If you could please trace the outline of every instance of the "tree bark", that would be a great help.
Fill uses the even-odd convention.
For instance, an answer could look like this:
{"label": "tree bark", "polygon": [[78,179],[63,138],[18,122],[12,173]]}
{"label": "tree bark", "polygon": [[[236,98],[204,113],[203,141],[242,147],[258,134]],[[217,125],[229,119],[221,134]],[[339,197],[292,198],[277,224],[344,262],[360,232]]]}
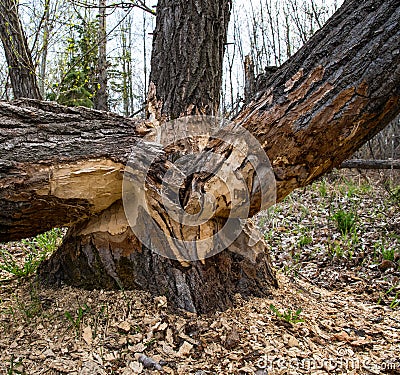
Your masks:
{"label": "tree bark", "polygon": [[400,7],[396,0],[381,2],[353,0],[345,2],[324,27],[320,30],[290,59],[271,76],[266,81],[251,103],[242,110],[235,120],[249,130],[261,143],[273,166],[277,181],[278,202],[295,188],[306,186],[322,174],[339,165],[388,124],[398,114],[400,87],[396,82],[400,75],[400,52],[398,38],[400,34]]}
{"label": "tree bark", "polygon": [[107,55],[106,50],[107,42],[106,19],[106,0],[99,0],[99,15],[98,38],[98,53],[97,76],[97,86],[94,99],[94,108],[99,110],[108,111],[108,106],[107,77]]}
{"label": "tree bark", "polygon": [[255,78],[254,67],[254,63],[250,55],[246,55],[248,56],[245,56],[244,66],[245,76],[245,84],[244,91],[245,103],[248,104],[253,96],[254,95],[255,87]]}
{"label": "tree bark", "polygon": [[[154,158],[155,162],[147,175],[146,196],[151,204],[151,215],[166,230],[172,231],[177,228],[162,208],[164,203],[160,194],[163,175],[173,167],[169,151],[152,143],[141,142],[140,137],[152,130],[156,122],[133,122],[114,115],[83,109],[69,109],[44,103],[31,101],[15,105],[4,103],[0,104],[1,144],[0,155],[2,178],[0,182],[0,233],[3,239],[18,239],[26,233],[38,232],[54,225],[72,226],[63,245],[41,271],[42,277],[52,282],[63,281],[87,287],[144,287],[158,294],[165,294],[175,306],[199,312],[225,308],[230,305],[236,292],[259,296],[267,294],[276,282],[262,237],[257,237],[249,221],[235,243],[217,255],[191,263],[168,259],[149,252],[134,236],[122,210],[119,173],[126,163],[131,146],[136,146],[135,168],[140,171],[146,158]],[[309,43],[280,68],[233,122],[221,131],[234,136],[245,127],[255,136],[267,154],[274,169],[277,199],[281,200],[294,189],[308,184],[346,159],[358,148],[392,120],[400,111],[400,6],[396,0],[386,1],[379,5],[371,1],[348,1]],[[205,165],[210,173],[194,174],[185,189],[183,208],[195,207],[199,196],[209,192],[217,198],[210,224],[214,229],[222,226],[229,213],[236,210],[235,204],[214,177],[221,166],[200,156],[191,164]],[[260,195],[263,179],[254,177],[257,168],[249,167],[249,153],[237,157],[231,145],[213,137],[204,148],[224,157],[236,157],[232,173],[243,176],[250,195],[250,217],[264,207]],[[59,208],[63,216],[55,214]]]}
{"label": "tree bark", "polygon": [[262,297],[268,294],[277,284],[274,271],[271,266],[271,261],[262,236],[254,238],[254,229],[249,222],[235,243],[226,250],[206,260],[184,263],[158,255],[141,244],[131,230],[126,220],[121,200],[99,216],[70,228],[61,247],[40,270],[40,278],[51,285],[65,283],[87,288],[123,289],[138,288],[149,291],[154,295],[165,295],[173,307],[199,313],[206,313],[218,310],[223,310],[232,305],[237,293],[245,297],[250,296]]}
{"label": "tree bark", "polygon": [[69,226],[76,222],[99,213],[121,198],[121,190],[122,172],[132,147],[139,138],[148,132],[146,125],[120,116],[79,107],[75,108],[66,107],[50,102],[43,102],[32,100],[20,100],[11,103],[0,101],[0,202],[0,241],[6,241],[19,239],[37,234],[57,226]]}
{"label": "tree bark", "polygon": [[47,66],[47,62],[49,43],[50,31],[51,27],[50,22],[50,0],[45,0],[44,4],[43,25],[42,45],[41,49],[40,66],[40,82],[39,89],[42,97],[46,97],[45,86],[46,74]]}
{"label": "tree bark", "polygon": [[33,65],[31,53],[28,46],[26,37],[22,28],[18,12],[18,2],[15,0],[0,0],[0,36],[4,49],[8,67],[12,88],[13,88],[14,98],[24,98],[41,99],[41,96],[37,81],[34,65]]}
{"label": "tree bark", "polygon": [[367,169],[373,169],[377,170],[382,169],[400,169],[400,160],[368,160],[356,159],[352,159],[344,162],[338,167],[340,168],[344,168]]}
{"label": "tree bark", "polygon": [[212,1],[208,0],[191,1],[181,0],[159,0],[157,7],[157,17],[153,40],[153,50],[151,60],[151,71],[150,80],[153,84],[150,91],[151,97],[155,97],[155,104],[150,106],[150,110],[156,118],[160,118],[162,114],[172,119],[187,115],[204,114],[217,116],[220,102],[220,94],[222,83],[222,66],[230,12],[231,0]]}

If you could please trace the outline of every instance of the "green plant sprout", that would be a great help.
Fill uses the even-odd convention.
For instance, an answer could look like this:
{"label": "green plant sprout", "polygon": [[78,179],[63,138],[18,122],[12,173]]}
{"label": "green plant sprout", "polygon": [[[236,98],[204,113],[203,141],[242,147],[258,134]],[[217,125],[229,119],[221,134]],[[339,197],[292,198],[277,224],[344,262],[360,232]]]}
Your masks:
{"label": "green plant sprout", "polygon": [[299,317],[302,311],[301,307],[294,312],[290,309],[282,313],[272,304],[270,304],[269,308],[277,317],[289,323],[296,324],[304,321],[304,319]]}
{"label": "green plant sprout", "polygon": [[337,228],[342,235],[346,235],[351,232],[355,230],[356,219],[354,213],[350,212],[347,212],[343,210],[338,210],[332,217],[336,222]]}
{"label": "green plant sprout", "polygon": [[78,337],[79,336],[81,324],[84,316],[90,312],[91,308],[86,304],[84,304],[83,307],[79,307],[76,311],[76,317],[75,317],[68,311],[65,312],[64,315],[69,322],[71,323],[71,328],[72,326],[75,330]]}

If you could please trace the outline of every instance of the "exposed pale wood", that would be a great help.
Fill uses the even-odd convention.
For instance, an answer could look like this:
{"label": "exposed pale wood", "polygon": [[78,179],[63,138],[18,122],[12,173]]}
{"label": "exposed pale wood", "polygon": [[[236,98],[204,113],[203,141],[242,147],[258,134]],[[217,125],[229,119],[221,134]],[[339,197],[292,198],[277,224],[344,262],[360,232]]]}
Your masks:
{"label": "exposed pale wood", "polygon": [[[152,253],[138,242],[129,229],[120,210],[117,183],[132,146],[137,145],[133,169],[139,171],[144,167],[146,159],[155,157],[155,161],[146,178],[146,197],[150,203],[150,215],[164,231],[186,238],[196,239],[221,227],[231,211],[236,209],[234,200],[214,176],[220,172],[225,174],[223,163],[203,159],[201,155],[191,163],[206,169],[209,173],[194,174],[185,182],[182,206],[194,212],[204,191],[216,196],[215,212],[207,227],[192,229],[176,223],[167,214],[160,192],[163,177],[172,165],[174,147],[163,150],[159,145],[142,142],[140,137],[160,125],[163,102],[159,100],[157,87],[153,84],[152,121],[141,123],[110,114],[82,109],[67,109],[52,104],[36,102],[0,103],[0,174],[0,235],[7,240],[37,233],[55,225],[72,225],[63,245],[50,261],[41,270],[42,277],[87,286],[141,286],[155,293],[167,293],[177,306],[199,312],[206,311],[214,289],[218,295],[211,302],[211,309],[228,307],[236,290],[260,296],[276,284],[264,242],[254,240],[255,236],[248,223],[240,246],[232,247],[212,258],[188,263],[178,257],[183,251],[166,240],[160,240],[179,261],[171,261]],[[222,138],[246,128],[255,136],[271,160],[277,182],[277,196],[280,201],[294,189],[308,184],[352,155],[354,151],[392,120],[400,110],[400,5],[397,0],[390,0],[376,4],[375,0],[359,1],[347,1],[323,29],[314,36],[307,45],[265,81],[265,86],[230,124],[221,130]],[[263,208],[261,189],[264,180],[262,166],[258,166],[261,175],[258,179],[245,154],[239,154],[233,145],[212,137],[204,148],[231,159],[234,174],[242,174],[250,194],[250,216]],[[94,198],[76,188],[90,180],[97,182],[100,175],[107,179],[112,195],[105,197],[106,189],[93,188]],[[62,181],[75,181],[67,190]],[[105,205],[112,203],[111,207],[98,214]],[[101,160],[97,168],[93,160]],[[222,296],[226,288],[228,296]],[[199,253],[205,249],[194,249]]]}
{"label": "exposed pale wood", "polygon": [[388,124],[400,110],[400,87],[398,83],[400,76],[400,4],[395,0],[382,2],[348,0],[317,34],[272,76],[267,81],[263,90],[254,97],[253,102],[240,113],[236,121],[241,122],[261,142],[273,165],[278,182],[278,199],[280,200],[296,187],[305,186],[327,171],[340,164],[349,157],[364,143]]}
{"label": "exposed pale wood", "polygon": [[[116,202],[111,208],[98,217],[93,218],[70,228],[67,237],[70,241],[65,241],[49,262],[41,266],[40,275],[42,279],[51,284],[66,282],[80,287],[91,288],[137,288],[148,290],[156,295],[166,295],[171,305],[193,312],[204,313],[224,309],[232,303],[237,292],[245,296],[264,296],[273,288],[277,287],[274,271],[271,267],[271,262],[262,237],[254,238],[254,229],[250,221],[240,236],[228,250],[218,254],[205,262],[197,261],[186,265],[155,254],[140,244],[125,221],[121,202]],[[117,226],[107,224],[118,222]]]}
{"label": "exposed pale wood", "polygon": [[56,226],[69,226],[78,221],[100,212],[121,198],[122,172],[131,148],[140,137],[149,131],[145,123],[141,123],[112,114],[81,108],[67,108],[53,103],[30,100],[23,100],[10,103],[0,101],[0,240],[5,241],[32,236]]}
{"label": "exposed pale wood", "polygon": [[[260,92],[235,120],[235,124],[243,125],[260,141],[272,163],[278,184],[277,191],[279,200],[296,188],[304,186],[342,162],[390,121],[399,111],[400,53],[399,6],[395,0],[376,5],[370,2],[349,1],[309,43],[274,75],[264,92]],[[12,226],[14,234],[2,239],[10,239],[33,234],[55,225],[69,225],[74,221],[71,215],[76,218],[92,214],[86,207],[91,205],[77,197],[75,207],[59,219],[46,219],[62,202],[48,194],[48,203],[42,196],[39,204],[31,194],[22,203],[22,210],[17,197],[32,190],[23,184],[31,185],[35,181],[35,188],[44,191],[49,178],[32,177],[27,171],[31,168],[35,173],[39,166],[56,167],[62,163],[69,165],[77,160],[105,158],[124,165],[130,150],[130,145],[135,143],[138,135],[147,133],[154,124],[134,121],[117,116],[83,109],[67,109],[46,103],[30,102],[10,104],[2,102],[0,107],[2,146],[0,153],[2,181],[2,212],[3,216],[13,211]],[[231,147],[212,140],[207,148],[221,154],[229,153]],[[34,212],[42,217],[43,224],[38,224],[27,233],[28,224],[33,218],[26,213]],[[261,207],[256,189],[252,189],[252,215]],[[228,209],[220,199],[216,215],[223,215]],[[212,185],[202,176],[196,190]],[[197,191],[188,192],[188,196],[197,196]],[[370,17],[371,6],[375,9],[374,17]],[[22,175],[24,179],[19,184],[15,183]],[[159,165],[156,169],[163,170],[167,167]],[[7,188],[12,183],[13,189]]]}

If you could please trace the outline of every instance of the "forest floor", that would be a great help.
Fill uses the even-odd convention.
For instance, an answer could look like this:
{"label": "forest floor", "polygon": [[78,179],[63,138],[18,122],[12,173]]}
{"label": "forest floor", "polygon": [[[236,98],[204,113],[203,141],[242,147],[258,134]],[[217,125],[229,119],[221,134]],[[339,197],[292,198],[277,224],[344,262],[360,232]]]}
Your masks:
{"label": "forest floor", "polygon": [[37,284],[34,276],[28,276],[57,243],[60,232],[55,231],[34,240],[0,246],[0,350],[0,374],[8,374],[197,374],[400,374],[400,176],[376,173],[355,173],[335,172],[309,187],[292,193],[285,201],[258,215],[256,220],[268,243],[279,280],[279,289],[272,291],[270,297],[245,300],[238,296],[234,308],[206,316],[199,316],[185,312],[172,312],[165,297],[153,297],[141,291],[88,291],[64,286],[60,289],[46,289]]}

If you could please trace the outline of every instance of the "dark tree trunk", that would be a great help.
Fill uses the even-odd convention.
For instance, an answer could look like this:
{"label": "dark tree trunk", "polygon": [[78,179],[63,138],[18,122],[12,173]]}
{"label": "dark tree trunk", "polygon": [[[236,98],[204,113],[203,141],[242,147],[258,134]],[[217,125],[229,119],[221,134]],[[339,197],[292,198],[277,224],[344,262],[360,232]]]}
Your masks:
{"label": "dark tree trunk", "polygon": [[245,80],[244,95],[245,99],[245,104],[248,104],[251,100],[255,93],[255,82],[254,63],[250,55],[246,55],[248,56],[245,56],[244,66]]}
{"label": "dark tree trunk", "polygon": [[109,209],[99,216],[70,228],[61,247],[40,270],[41,279],[50,284],[59,284],[63,282],[81,287],[90,288],[122,289],[137,288],[150,291],[154,295],[165,295],[170,305],[193,312],[204,313],[225,309],[231,306],[237,292],[244,296],[266,296],[277,284],[274,271],[271,267],[271,261],[262,237],[255,239],[253,233],[254,229],[249,223],[235,243],[226,250],[204,261],[182,262],[166,258],[153,252],[141,244],[129,228],[121,201],[118,201]]}
{"label": "dark tree trunk", "polygon": [[[71,109],[33,101],[16,105],[0,103],[1,140],[0,157],[0,232],[3,239],[18,239],[25,233],[40,232],[53,224],[71,226],[63,245],[41,270],[42,277],[52,282],[66,282],[87,287],[143,287],[157,294],[165,294],[175,306],[199,312],[225,308],[230,305],[236,292],[252,295],[265,295],[276,283],[262,237],[257,237],[249,221],[235,243],[218,255],[198,262],[173,261],[152,253],[138,242],[131,230],[121,206],[120,172],[126,163],[130,145],[138,145],[133,169],[142,170],[144,159],[156,156],[156,161],[146,177],[146,196],[151,203],[151,214],[165,231],[175,232],[176,226],[165,212],[160,194],[163,175],[172,167],[168,152],[153,143],[140,143],[139,139],[156,125],[150,122],[137,123],[112,115],[84,109]],[[259,141],[272,163],[277,183],[277,199],[281,200],[294,189],[308,184],[346,159],[358,148],[391,121],[400,111],[400,6],[397,0],[389,0],[377,5],[374,0],[354,1],[347,2],[310,42],[277,71],[225,131],[233,135],[240,125],[248,129]],[[213,178],[220,166],[200,157],[192,163],[202,164],[215,173],[194,175],[185,192],[184,207],[193,207],[199,194],[211,193],[218,198],[210,224],[216,229],[225,222],[226,213],[236,209],[233,202]],[[263,207],[260,201],[260,181],[254,181],[255,168],[249,168],[248,155],[236,156],[234,174],[242,174],[250,192],[250,217]],[[232,146],[212,138],[205,148],[217,154],[233,156]],[[77,215],[86,219],[77,223]],[[56,216],[57,209],[66,217]],[[171,252],[180,252],[171,245]],[[35,218],[34,231],[30,228]],[[113,205],[103,211],[104,206]]]}
{"label": "dark tree trunk", "polygon": [[19,18],[18,9],[18,1],[14,0],[0,0],[0,36],[4,49],[8,67],[12,88],[13,88],[14,98],[22,98],[41,99],[41,96],[33,63],[32,58],[22,26]]}
{"label": "dark tree trunk", "polygon": [[91,110],[81,107],[74,108],[66,107],[50,102],[43,102],[32,100],[9,103],[0,101],[0,225],[0,242],[31,236],[57,226],[68,226],[97,214],[121,198],[121,190],[122,172],[131,148],[139,138],[148,132],[146,125],[130,119],[108,113]]}
{"label": "dark tree trunk", "polygon": [[[98,230],[100,224],[97,218],[78,224],[68,232],[63,247],[59,253],[63,260],[53,257],[51,265],[46,268],[53,274],[55,269],[57,276],[62,266],[61,276],[73,283],[89,280],[88,284],[93,286],[93,280],[103,280],[106,286],[134,287],[138,286],[157,294],[167,294],[171,303],[178,307],[192,311],[203,312],[226,307],[237,292],[247,289],[238,285],[246,285],[250,294],[261,295],[277,283],[268,263],[260,261],[269,256],[258,248],[259,255],[250,262],[244,257],[232,251],[226,251],[223,256],[218,256],[202,262],[179,262],[159,255],[149,250],[136,239],[124,220],[123,212],[116,218],[107,211],[100,222],[119,222],[119,229],[112,234]],[[201,1],[167,1],[159,1],[157,8],[157,22],[154,34],[151,81],[148,109],[154,124],[159,120],[173,118],[191,114],[214,114],[218,112],[222,79],[222,62],[230,10],[230,2],[223,0],[213,2],[205,0]],[[76,254],[83,254],[82,264],[87,263],[87,259],[94,257],[100,259],[85,278],[69,274],[70,266],[77,261]],[[189,239],[193,231],[187,237],[184,225],[178,225],[173,237],[183,241]],[[115,258],[115,251],[120,251],[126,243],[131,245],[122,262]],[[168,224],[166,230],[170,230],[174,225],[168,215],[161,213],[162,220]],[[107,264],[109,280],[103,277],[104,273],[101,264]],[[191,153],[189,142],[183,141],[186,152]],[[247,277],[242,267],[252,270]],[[214,226],[218,228],[220,220],[215,220]],[[263,246],[263,241],[258,241],[258,247]],[[175,254],[179,249],[171,249]],[[174,246],[165,242],[165,246]],[[241,240],[245,244],[246,238]]]}
{"label": "dark tree trunk", "polygon": [[356,159],[352,159],[342,163],[339,167],[340,168],[366,169],[382,170],[385,169],[400,169],[400,160],[370,160]]}
{"label": "dark tree trunk", "polygon": [[156,96],[156,105],[150,107],[150,112],[155,112],[156,119],[162,114],[172,119],[187,115],[202,114],[217,115],[220,102],[220,94],[222,83],[222,66],[227,34],[227,30],[230,14],[231,0],[159,0],[157,7],[157,16],[156,27],[154,32],[150,79],[151,83],[150,93],[152,97]]}

